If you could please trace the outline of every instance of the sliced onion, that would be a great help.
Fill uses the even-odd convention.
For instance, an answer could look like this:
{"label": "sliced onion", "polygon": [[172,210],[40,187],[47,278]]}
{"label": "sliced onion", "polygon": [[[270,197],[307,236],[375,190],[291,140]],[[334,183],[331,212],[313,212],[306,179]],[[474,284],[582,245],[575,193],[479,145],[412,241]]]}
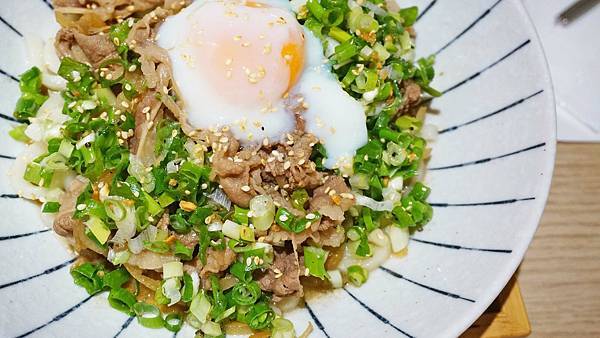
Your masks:
{"label": "sliced onion", "polygon": [[175,173],[179,171],[179,165],[180,160],[178,159],[179,160],[174,160],[167,163],[166,167],[167,173]]}
{"label": "sliced onion", "polygon": [[392,251],[396,253],[400,252],[406,248],[409,242],[409,232],[408,228],[400,228],[392,225],[385,228],[385,232],[386,232],[390,239]]}
{"label": "sliced onion", "polygon": [[[104,202],[107,213],[115,222],[118,230],[110,242],[122,244],[131,239],[135,235],[139,220],[136,216],[135,210],[133,206],[125,206],[122,202],[123,198],[112,196],[107,198]],[[143,248],[143,242],[141,244]]]}
{"label": "sliced onion", "polygon": [[222,189],[218,188],[216,188],[213,193],[207,196],[214,201],[216,203],[224,207],[225,209],[230,210],[231,208],[231,202],[229,198],[227,196]]}
{"label": "sliced onion", "polygon": [[200,278],[197,271],[193,271],[193,272],[189,274],[192,280],[193,297],[194,295],[195,297],[199,290]]}
{"label": "sliced onion", "polygon": [[84,137],[76,143],[76,149],[80,149],[85,146],[85,145],[94,141],[96,136],[97,135],[93,132]]}
{"label": "sliced onion", "polygon": [[392,201],[385,200],[380,202],[366,196],[355,193],[355,198],[356,204],[367,207],[375,211],[392,211],[394,205]]}
{"label": "sliced onion", "polygon": [[209,232],[216,231],[222,231],[223,225],[223,223],[219,222],[213,222],[207,226]]}
{"label": "sliced onion", "polygon": [[387,240],[385,233],[380,229],[374,229],[368,236],[368,241],[378,246],[382,246],[386,244]]}
{"label": "sliced onion", "polygon": [[170,278],[163,283],[162,288],[163,293],[170,301],[169,305],[167,306],[171,306],[175,304],[181,300],[180,284],[178,279],[174,278]]}
{"label": "sliced onion", "polygon": [[370,10],[375,14],[379,16],[387,16],[387,15],[386,11],[375,4],[368,1],[364,1],[362,4],[362,5]]}
{"label": "sliced onion", "polygon": [[345,273],[350,266],[355,265],[359,265],[368,270],[372,271],[376,269],[384,263],[388,259],[391,254],[391,247],[389,238],[384,235],[382,246],[375,245],[371,245],[372,256],[368,258],[356,256],[355,252],[359,242],[352,242],[346,245],[344,256],[338,266],[339,270]]}

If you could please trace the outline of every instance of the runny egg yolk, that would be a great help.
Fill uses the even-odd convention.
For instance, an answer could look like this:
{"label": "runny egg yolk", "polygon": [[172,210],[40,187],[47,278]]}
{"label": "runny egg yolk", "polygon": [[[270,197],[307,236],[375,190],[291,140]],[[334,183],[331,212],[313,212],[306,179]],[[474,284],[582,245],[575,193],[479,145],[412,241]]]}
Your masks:
{"label": "runny egg yolk", "polygon": [[244,108],[257,109],[266,112],[275,110],[274,105],[279,102],[296,82],[302,72],[304,61],[304,38],[302,28],[291,13],[283,9],[256,2],[244,2],[226,1],[224,2],[208,2],[187,17],[192,31],[187,32],[187,38],[190,66],[195,75],[209,81],[213,96],[217,95],[230,104]]}

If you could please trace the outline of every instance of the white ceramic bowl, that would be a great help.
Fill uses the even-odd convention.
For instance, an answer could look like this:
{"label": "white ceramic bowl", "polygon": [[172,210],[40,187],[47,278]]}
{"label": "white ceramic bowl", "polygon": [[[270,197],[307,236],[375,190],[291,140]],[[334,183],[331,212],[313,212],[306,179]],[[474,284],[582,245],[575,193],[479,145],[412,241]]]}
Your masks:
{"label": "white ceramic bowl", "polygon": [[[433,190],[430,200],[435,208],[434,220],[412,238],[406,258],[392,257],[381,269],[372,273],[368,283],[361,288],[349,287],[317,297],[309,297],[307,307],[295,310],[290,315],[300,331],[312,320],[315,328],[314,337],[450,337],[459,335],[483,312],[507,282],[519,264],[534,233],[543,210],[551,180],[555,148],[555,119],[552,89],[543,53],[534,30],[520,0],[421,0],[416,2],[423,12],[416,26],[418,55],[437,54],[437,78],[434,85],[446,93],[432,104],[439,112],[428,120],[443,130],[434,146],[427,180]],[[167,331],[144,329],[131,319],[109,307],[104,296],[89,297],[84,290],[73,285],[67,269],[73,257],[53,232],[43,227],[38,207],[15,197],[6,176],[0,176],[0,225],[0,337],[172,337]],[[23,34],[31,32],[48,36],[57,29],[48,0],[4,0],[0,7],[2,52],[0,56],[0,171],[4,174],[22,147],[6,134],[16,124],[9,118],[19,93],[16,76],[27,68]],[[177,337],[193,337],[187,329]]]}

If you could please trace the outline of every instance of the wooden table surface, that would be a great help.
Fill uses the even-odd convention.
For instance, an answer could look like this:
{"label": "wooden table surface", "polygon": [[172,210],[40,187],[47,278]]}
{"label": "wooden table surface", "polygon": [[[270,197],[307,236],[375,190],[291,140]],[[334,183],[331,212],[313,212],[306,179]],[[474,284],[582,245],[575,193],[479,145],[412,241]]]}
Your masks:
{"label": "wooden table surface", "polygon": [[558,144],[556,166],[550,196],[540,225],[523,263],[520,269],[519,280],[532,327],[532,337],[600,337],[600,144]]}

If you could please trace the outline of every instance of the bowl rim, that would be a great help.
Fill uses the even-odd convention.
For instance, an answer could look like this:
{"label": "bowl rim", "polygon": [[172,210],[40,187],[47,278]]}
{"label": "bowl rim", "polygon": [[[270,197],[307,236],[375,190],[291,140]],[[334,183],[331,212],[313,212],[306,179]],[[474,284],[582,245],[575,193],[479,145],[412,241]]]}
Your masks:
{"label": "bowl rim", "polygon": [[537,213],[534,218],[536,226],[524,229],[525,235],[516,244],[512,251],[512,255],[508,262],[502,265],[501,272],[495,273],[502,278],[497,278],[494,283],[486,287],[483,296],[467,312],[463,317],[445,330],[440,336],[458,337],[468,329],[487,309],[509,282],[521,264],[539,226],[550,192],[555,165],[556,155],[557,133],[556,103],[554,87],[546,54],[537,31],[529,14],[522,1],[513,1],[524,20],[524,24],[532,33],[532,42],[540,56],[545,76],[543,80],[547,89],[546,102],[550,107],[550,111],[546,113],[552,121],[548,140],[546,144],[547,152],[545,167],[547,174],[543,179],[542,187],[540,191],[540,196],[536,198],[537,206],[531,209]]}

